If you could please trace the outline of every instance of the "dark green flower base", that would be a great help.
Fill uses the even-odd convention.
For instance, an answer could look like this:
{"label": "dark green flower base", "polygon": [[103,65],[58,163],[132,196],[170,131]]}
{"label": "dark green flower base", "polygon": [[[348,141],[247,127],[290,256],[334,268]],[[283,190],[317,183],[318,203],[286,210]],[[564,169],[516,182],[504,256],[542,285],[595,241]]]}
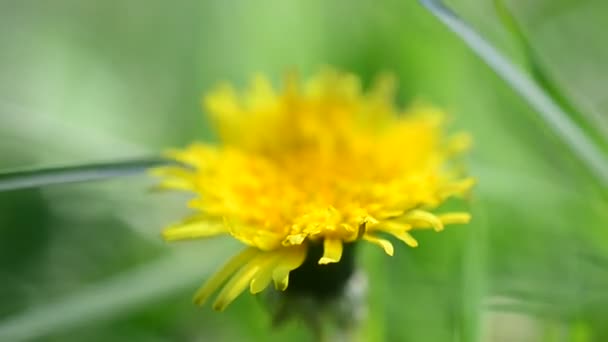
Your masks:
{"label": "dark green flower base", "polygon": [[321,300],[333,298],[339,296],[342,292],[347,282],[355,270],[355,252],[356,248],[355,243],[344,244],[342,256],[340,262],[323,265],[318,265],[318,260],[322,257],[323,251],[323,245],[319,243],[309,245],[308,253],[305,262],[298,268],[290,273],[289,285],[286,291],[286,295],[306,295]]}

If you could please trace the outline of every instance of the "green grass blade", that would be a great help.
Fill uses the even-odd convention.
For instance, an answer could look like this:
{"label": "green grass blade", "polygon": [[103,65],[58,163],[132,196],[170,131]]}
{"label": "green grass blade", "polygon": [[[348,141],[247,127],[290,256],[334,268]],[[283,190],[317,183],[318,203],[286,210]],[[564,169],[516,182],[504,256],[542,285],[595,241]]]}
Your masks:
{"label": "green grass blade", "polygon": [[584,111],[579,111],[568,98],[556,83],[552,81],[550,76],[540,62],[540,58],[535,51],[533,45],[527,37],[518,21],[509,9],[503,0],[494,0],[494,7],[499,18],[504,26],[512,35],[523,53],[531,75],[538,84],[563,109],[567,112],[573,114],[578,117],[585,119],[586,129],[594,129],[601,134],[598,138],[603,138],[601,143],[606,143],[605,139],[608,138],[608,128],[602,119]]}
{"label": "green grass blade", "polygon": [[508,84],[538,112],[546,123],[569,145],[573,151],[598,178],[604,186],[608,186],[608,161],[602,152],[591,142],[580,128],[572,122],[568,115],[550,95],[534,81],[511,63],[495,48],[480,35],[440,1],[430,0],[420,0],[421,4],[426,8],[454,33],[458,36]]}
{"label": "green grass blade", "polygon": [[92,181],[124,176],[139,174],[151,167],[158,166],[168,163],[168,161],[158,158],[141,159],[113,162],[51,168],[28,170],[15,171],[4,173],[0,173],[0,192],[60,184]]}
{"label": "green grass blade", "polygon": [[217,260],[223,259],[232,249],[227,247],[227,241],[215,240],[201,248],[201,244],[197,244],[195,249],[180,248],[179,253],[173,253],[112,278],[91,286],[60,300],[32,307],[28,310],[0,321],[0,341],[26,341],[43,338],[56,333],[68,331],[83,324],[90,324],[91,322],[118,318],[146,305],[156,303],[179,291],[194,291],[199,284],[213,269]]}

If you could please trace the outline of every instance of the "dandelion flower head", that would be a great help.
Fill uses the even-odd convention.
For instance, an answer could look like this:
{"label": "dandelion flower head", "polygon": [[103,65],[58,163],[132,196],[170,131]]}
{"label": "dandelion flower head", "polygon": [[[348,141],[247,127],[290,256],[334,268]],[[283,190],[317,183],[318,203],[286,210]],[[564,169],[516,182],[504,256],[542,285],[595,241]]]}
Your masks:
{"label": "dandelion flower head", "polygon": [[403,111],[394,105],[395,82],[390,76],[381,77],[365,92],[355,75],[325,69],[302,84],[295,74],[287,74],[280,89],[276,89],[262,76],[255,77],[246,92],[238,93],[230,85],[222,85],[203,99],[204,106],[219,137],[220,144],[196,143],[182,150],[169,151],[169,156],[184,165],[163,167],[155,170],[162,187],[192,192],[195,197],[188,203],[195,215],[164,230],[163,237],[169,241],[207,238],[227,233],[247,246],[226,263],[195,295],[195,303],[202,304],[219,289],[213,308],[221,311],[247,288],[255,295],[272,284],[280,291],[289,286],[289,274],[304,263],[309,246],[315,244],[324,248],[318,265],[340,262],[344,245],[361,240],[380,246],[389,256],[395,251],[388,235],[414,248],[419,244],[410,232],[416,229],[444,230],[444,225],[466,223],[471,217],[465,212],[432,213],[434,209],[450,197],[465,195],[474,181],[462,175],[453,160],[468,145],[465,135],[445,136],[444,115],[438,108],[419,105]]}

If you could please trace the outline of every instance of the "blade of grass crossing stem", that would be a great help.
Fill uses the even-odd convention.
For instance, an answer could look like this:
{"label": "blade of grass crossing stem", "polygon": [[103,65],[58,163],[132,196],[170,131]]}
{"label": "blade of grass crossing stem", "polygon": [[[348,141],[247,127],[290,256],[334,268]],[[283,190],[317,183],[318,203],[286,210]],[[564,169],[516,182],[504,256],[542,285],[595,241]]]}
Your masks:
{"label": "blade of grass crossing stem", "polygon": [[135,175],[145,172],[148,168],[169,163],[168,161],[156,158],[141,159],[104,163],[88,164],[62,167],[14,171],[0,174],[0,192],[52,185],[101,180],[110,178]]}
{"label": "blade of grass crossing stem", "polygon": [[608,186],[608,159],[588,138],[580,127],[576,126],[559,104],[534,81],[511,63],[495,48],[440,1],[430,0],[420,0],[418,1],[453,32],[457,35],[509,85],[536,110],[543,119],[570,147],[581,160],[601,182],[604,186]]}
{"label": "blade of grass crossing stem", "polygon": [[583,111],[578,111],[573,104],[555,83],[551,81],[550,77],[542,66],[536,53],[531,43],[527,38],[518,22],[503,0],[494,0],[494,7],[503,25],[512,35],[523,52],[530,71],[531,75],[536,81],[555,102],[563,109],[567,112],[586,119],[585,128],[595,130],[601,134],[598,138],[603,138],[602,143],[606,143],[605,139],[608,138],[608,126],[599,116]]}

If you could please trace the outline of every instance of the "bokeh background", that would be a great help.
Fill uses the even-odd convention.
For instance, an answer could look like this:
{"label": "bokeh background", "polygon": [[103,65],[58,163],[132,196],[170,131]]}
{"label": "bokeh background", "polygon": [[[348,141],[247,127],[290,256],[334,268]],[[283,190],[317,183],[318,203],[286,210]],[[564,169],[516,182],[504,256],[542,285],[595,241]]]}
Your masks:
{"label": "bokeh background", "polygon": [[[450,113],[454,130],[468,130],[476,142],[470,156],[470,171],[479,181],[467,206],[475,216],[471,225],[451,228],[439,234],[419,231],[420,248],[412,249],[400,244],[393,259],[373,248],[363,248],[358,260],[370,278],[369,315],[358,336],[364,341],[608,341],[608,218],[606,190],[541,118],[453,34],[415,1],[203,1],[187,0],[176,2],[55,0],[57,1],[0,1],[0,170],[83,164],[156,155],[164,149],[197,140],[214,140],[200,109],[201,95],[220,80],[245,85],[252,74],[263,72],[277,81],[285,70],[296,69],[307,76],[326,64],[359,74],[366,85],[378,72],[391,71],[399,78],[399,102],[430,101]],[[78,341],[308,341],[311,337],[301,324],[293,323],[279,330],[270,329],[270,318],[255,296],[243,295],[224,314],[191,305],[191,294],[238,246],[228,239],[167,245],[158,236],[163,226],[184,216],[183,196],[150,191],[154,181],[144,174],[133,177],[0,193],[0,340]],[[608,66],[608,5],[602,0],[541,0],[527,1],[453,0],[449,4],[521,68],[537,78],[568,110],[574,120],[603,152],[607,152]]]}

